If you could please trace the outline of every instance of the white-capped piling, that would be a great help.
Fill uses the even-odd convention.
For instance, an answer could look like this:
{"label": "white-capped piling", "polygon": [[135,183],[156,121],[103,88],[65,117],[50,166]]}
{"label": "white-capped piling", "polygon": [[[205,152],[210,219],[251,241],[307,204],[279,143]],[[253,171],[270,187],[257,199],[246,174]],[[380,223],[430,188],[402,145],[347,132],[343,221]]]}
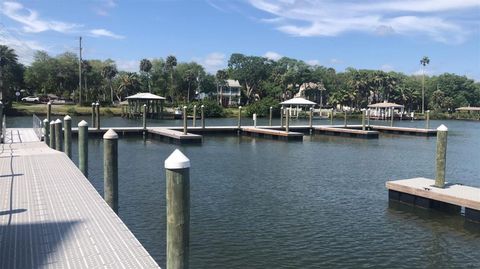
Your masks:
{"label": "white-capped piling", "polygon": [[48,145],[49,145],[50,133],[49,135],[50,128],[48,119],[44,119],[43,122],[43,126],[44,142]]}
{"label": "white-capped piling", "polygon": [[96,116],[96,106],[95,102],[92,102],[92,110],[91,115],[92,113],[91,117],[92,115],[91,123],[92,121],[92,127],[95,128]]}
{"label": "white-capped piling", "polygon": [[290,108],[285,109],[287,110],[285,124],[285,129],[287,133],[289,132],[289,128],[290,112]]}
{"label": "white-capped piling", "polygon": [[270,106],[269,111],[269,126],[272,126],[273,109],[274,108]]}
{"label": "white-capped piling", "polygon": [[205,127],[205,118],[204,109],[204,105],[201,105],[201,119],[202,129],[206,128]]}
{"label": "white-capped piling", "polygon": [[47,104],[47,119],[50,123],[52,121],[51,116],[51,106],[52,104],[50,100]]}
{"label": "white-capped piling", "polygon": [[86,121],[82,120],[78,125],[78,148],[79,164],[79,168],[82,173],[88,178],[88,124]]}
{"label": "white-capped piling", "polygon": [[73,157],[72,156],[72,120],[70,116],[68,115],[67,114],[64,118],[64,151],[69,158]]}
{"label": "white-capped piling", "polygon": [[393,106],[390,110],[391,116],[390,126],[393,127],[394,119],[394,109]]}
{"label": "white-capped piling", "polygon": [[49,144],[50,148],[55,149],[55,121],[51,120],[49,124],[49,136],[50,134]]}
{"label": "white-capped piling", "polygon": [[167,236],[166,265],[168,269],[184,269],[189,267],[189,256],[190,200],[190,177],[189,173],[190,167],[190,160],[180,151],[177,149],[165,160],[166,178]]}
{"label": "white-capped piling", "polygon": [[95,126],[98,131],[101,127],[99,126],[101,126],[100,123],[100,105],[97,101],[96,106],[96,121]]}
{"label": "white-capped piling", "polygon": [[59,119],[58,118],[55,122],[55,149],[58,151],[62,151],[63,137],[62,121]]}
{"label": "white-capped piling", "polygon": [[238,126],[237,126],[239,130],[241,127],[241,120],[242,110],[242,106],[237,107],[239,108],[238,121]]}
{"label": "white-capped piling", "polygon": [[430,125],[429,126],[430,116],[430,110],[427,110],[426,113],[426,127],[424,128],[429,129]]}
{"label": "white-capped piling", "polygon": [[284,110],[285,111],[283,107],[281,107],[280,110],[280,125],[282,129],[284,126],[283,118],[284,114]]}
{"label": "white-capped piling", "polygon": [[254,128],[258,127],[257,126],[257,115],[255,112],[252,116],[253,121],[254,125]]}
{"label": "white-capped piling", "polygon": [[447,140],[448,132],[448,128],[442,124],[437,128],[437,132],[436,155],[436,171],[435,186],[438,187],[443,188],[445,184],[445,180],[446,158]]}
{"label": "white-capped piling", "polygon": [[188,131],[187,121],[188,117],[187,112],[187,106],[183,106],[183,131],[184,135],[187,135]]}
{"label": "white-capped piling", "polygon": [[313,107],[310,107],[309,112],[309,126],[310,130],[312,129],[313,125]]}
{"label": "white-capped piling", "polygon": [[344,127],[347,127],[347,112],[345,109],[344,114]]}
{"label": "white-capped piling", "polygon": [[362,109],[362,130],[365,131],[366,129],[365,122],[365,118],[366,110],[364,109]]}
{"label": "white-capped piling", "polygon": [[146,130],[147,126],[147,106],[145,103],[143,106],[143,123],[142,125],[144,130]]}
{"label": "white-capped piling", "polygon": [[104,198],[108,205],[112,208],[114,212],[118,213],[118,135],[113,129],[109,129],[103,136],[104,150]]}
{"label": "white-capped piling", "polygon": [[195,104],[193,107],[193,115],[192,126],[195,127],[196,127],[196,113],[197,107]]}

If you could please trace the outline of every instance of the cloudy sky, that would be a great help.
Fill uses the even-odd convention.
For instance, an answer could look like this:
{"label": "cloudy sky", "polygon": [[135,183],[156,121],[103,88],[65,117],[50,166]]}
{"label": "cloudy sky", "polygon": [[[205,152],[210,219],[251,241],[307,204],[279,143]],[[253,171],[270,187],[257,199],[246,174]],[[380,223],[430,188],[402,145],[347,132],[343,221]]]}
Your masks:
{"label": "cloudy sky", "polygon": [[78,37],[83,36],[84,59],[114,59],[120,69],[134,71],[138,70],[138,62],[143,58],[158,58],[173,54],[181,61],[197,61],[213,72],[226,66],[230,54],[235,52],[264,56],[274,59],[286,56],[303,60],[310,64],[319,64],[342,71],[347,67],[401,71],[411,75],[420,71],[419,59],[426,54],[432,60],[427,72],[433,75],[451,71],[480,81],[480,0],[300,0],[168,0],[160,1],[148,0],[130,1],[102,0],[64,1],[32,0],[27,1],[0,1],[0,43],[13,47],[23,63],[31,63],[35,50],[44,50],[53,55],[68,51],[78,51]]}

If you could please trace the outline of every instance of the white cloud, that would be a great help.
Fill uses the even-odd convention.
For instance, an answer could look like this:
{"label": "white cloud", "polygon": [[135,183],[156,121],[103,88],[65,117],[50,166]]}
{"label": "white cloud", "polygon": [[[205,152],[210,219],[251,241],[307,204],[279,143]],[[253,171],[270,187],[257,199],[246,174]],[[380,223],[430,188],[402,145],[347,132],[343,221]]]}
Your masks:
{"label": "white cloud", "polygon": [[271,51],[267,51],[269,52],[266,52],[263,56],[271,60],[276,61],[283,57],[283,56],[276,52]]}
{"label": "white cloud", "polygon": [[[476,0],[393,0],[363,1],[359,3],[352,1],[332,1],[328,0],[308,1],[291,0],[287,1],[261,0],[248,0],[252,6],[271,15],[271,17],[262,19],[262,21],[274,24],[278,30],[296,36],[335,36],[351,31],[371,33],[382,35],[388,34],[415,35],[422,35],[427,36],[434,40],[447,43],[459,43],[464,41],[469,32],[473,30],[472,25],[479,25],[478,12],[480,1]],[[458,11],[463,11],[462,16],[458,16]]]}
{"label": "white cloud", "polygon": [[108,30],[104,29],[93,29],[89,31],[90,34],[95,37],[108,37],[116,39],[121,39],[125,38],[124,36],[115,34],[112,32]]}
{"label": "white cloud", "polygon": [[99,2],[97,6],[93,7],[94,12],[98,15],[103,16],[108,16],[110,13],[111,9],[115,8],[117,5],[115,0],[100,0],[96,2]]}
{"label": "white cloud", "polygon": [[394,69],[394,67],[392,65],[388,64],[383,64],[380,69],[383,71],[388,72],[393,71]]}
{"label": "white cloud", "polygon": [[320,61],[315,59],[311,59],[313,60],[307,60],[306,62],[307,64],[312,66],[319,65],[320,65]]}
{"label": "white cloud", "polygon": [[333,58],[329,60],[330,63],[334,65],[340,64],[344,62],[340,60],[335,58]]}
{"label": "white cloud", "polygon": [[1,12],[6,16],[22,24],[22,31],[32,33],[37,33],[47,31],[54,31],[62,33],[66,33],[71,32],[81,26],[77,24],[58,21],[52,20],[48,20],[40,19],[38,14],[36,11],[25,8],[21,3],[15,2],[3,2],[1,8]]}
{"label": "white cloud", "polygon": [[140,61],[136,60],[115,60],[118,70],[130,72],[137,72],[139,71],[139,67]]}
{"label": "white cloud", "polygon": [[31,64],[34,60],[34,56],[36,52],[40,50],[49,52],[49,49],[38,42],[33,40],[21,40],[17,38],[5,29],[0,29],[0,44],[5,45],[15,50],[16,55],[17,54],[19,61],[23,64],[27,65]]}
{"label": "white cloud", "polygon": [[193,60],[197,62],[203,66],[207,72],[211,73],[215,73],[217,70],[225,68],[226,64],[226,57],[224,53],[216,52],[214,52],[209,54],[205,57],[194,57]]}

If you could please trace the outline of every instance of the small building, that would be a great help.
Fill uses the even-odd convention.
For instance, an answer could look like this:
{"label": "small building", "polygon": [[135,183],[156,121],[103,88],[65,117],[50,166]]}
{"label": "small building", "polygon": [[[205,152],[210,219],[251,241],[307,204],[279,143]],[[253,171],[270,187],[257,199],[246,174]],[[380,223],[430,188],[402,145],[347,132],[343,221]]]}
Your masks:
{"label": "small building", "polygon": [[133,95],[126,97],[127,103],[122,102],[122,110],[123,114],[130,118],[140,117],[143,112],[143,105],[146,105],[147,113],[147,117],[154,118],[163,118],[163,101],[167,98],[149,93],[138,93]]}
{"label": "small building", "polygon": [[370,118],[377,119],[386,119],[391,117],[392,113],[394,113],[394,117],[397,118],[402,118],[404,113],[404,106],[399,104],[387,102],[388,101],[385,101],[381,103],[371,104],[367,106],[371,110],[370,114]]}
{"label": "small building", "polygon": [[240,105],[241,95],[241,86],[239,82],[240,81],[228,79],[225,81],[225,85],[221,86],[218,87],[218,89],[217,96],[219,104],[223,106],[224,107],[236,106]]}

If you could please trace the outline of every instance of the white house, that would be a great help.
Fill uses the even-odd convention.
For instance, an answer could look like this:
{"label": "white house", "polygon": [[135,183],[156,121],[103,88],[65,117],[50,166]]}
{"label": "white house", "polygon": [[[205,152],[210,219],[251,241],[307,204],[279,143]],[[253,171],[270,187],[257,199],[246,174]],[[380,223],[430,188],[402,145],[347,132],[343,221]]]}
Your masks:
{"label": "white house", "polygon": [[219,104],[225,107],[233,106],[237,106],[240,104],[241,92],[241,86],[239,82],[240,81],[234,80],[229,79],[224,82],[226,82],[224,86],[219,86],[217,90],[217,97]]}

